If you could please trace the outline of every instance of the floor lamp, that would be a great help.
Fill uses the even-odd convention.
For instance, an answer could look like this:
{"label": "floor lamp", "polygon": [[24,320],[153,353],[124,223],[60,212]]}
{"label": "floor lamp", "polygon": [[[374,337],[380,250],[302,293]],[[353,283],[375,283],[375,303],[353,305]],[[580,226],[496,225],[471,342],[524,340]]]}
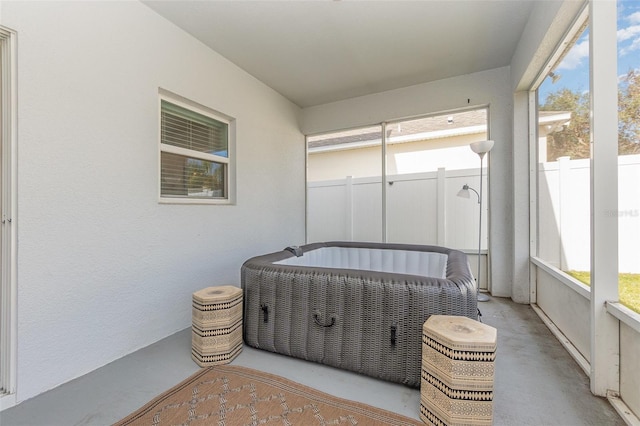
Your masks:
{"label": "floor lamp", "polygon": [[479,193],[466,184],[462,188],[457,195],[464,198],[470,198],[469,190],[475,192],[478,197],[479,211],[478,254],[477,263],[478,261],[477,284],[477,297],[479,302],[485,302],[490,299],[487,295],[480,293],[481,261],[482,224],[482,211],[483,167],[482,169],[484,156],[493,148],[494,142],[493,140],[477,141],[470,144],[470,148],[480,157],[480,189]]}

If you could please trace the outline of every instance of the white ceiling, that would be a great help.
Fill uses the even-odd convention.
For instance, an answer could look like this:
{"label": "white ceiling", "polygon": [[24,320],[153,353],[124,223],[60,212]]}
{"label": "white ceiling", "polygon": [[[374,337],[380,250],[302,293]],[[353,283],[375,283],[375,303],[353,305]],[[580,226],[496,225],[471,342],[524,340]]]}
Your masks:
{"label": "white ceiling", "polygon": [[535,0],[360,1],[356,0],[336,1],[237,1],[148,0],[145,4],[299,106],[306,107],[509,65]]}

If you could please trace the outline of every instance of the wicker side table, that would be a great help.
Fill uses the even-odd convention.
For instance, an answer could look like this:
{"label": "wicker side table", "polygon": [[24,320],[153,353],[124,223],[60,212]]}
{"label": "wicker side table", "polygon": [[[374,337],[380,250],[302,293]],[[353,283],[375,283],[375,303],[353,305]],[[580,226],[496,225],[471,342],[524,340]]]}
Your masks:
{"label": "wicker side table", "polygon": [[195,362],[202,367],[221,364],[226,364],[232,361],[242,350],[242,324],[243,294],[242,289],[232,286],[219,286],[206,288],[193,293],[192,308],[192,357]]}
{"label": "wicker side table", "polygon": [[420,418],[428,425],[491,425],[493,421],[493,408],[494,364],[497,345],[497,329],[462,316],[433,315],[425,322],[423,329]]}

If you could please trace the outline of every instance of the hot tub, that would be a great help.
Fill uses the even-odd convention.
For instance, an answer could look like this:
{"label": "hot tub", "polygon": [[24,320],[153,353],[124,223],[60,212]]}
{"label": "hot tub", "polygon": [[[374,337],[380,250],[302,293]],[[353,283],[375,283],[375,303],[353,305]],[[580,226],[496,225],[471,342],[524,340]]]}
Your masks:
{"label": "hot tub", "polygon": [[477,319],[477,296],[475,284],[465,253],[438,246],[345,242],[313,243],[249,259],[241,267],[241,281],[244,292],[244,341],[249,346],[337,367],[414,387],[420,387],[422,326],[430,315],[458,315]]}

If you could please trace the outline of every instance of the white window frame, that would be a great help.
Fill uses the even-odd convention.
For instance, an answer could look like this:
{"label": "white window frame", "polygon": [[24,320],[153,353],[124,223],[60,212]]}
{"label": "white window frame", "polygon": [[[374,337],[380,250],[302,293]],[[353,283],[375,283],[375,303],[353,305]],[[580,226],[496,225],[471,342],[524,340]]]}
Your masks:
{"label": "white window frame", "polygon": [[15,32],[0,25],[0,48],[2,52],[1,68],[2,76],[1,105],[2,123],[0,135],[0,149],[2,149],[2,222],[2,238],[0,242],[2,246],[0,284],[2,295],[0,340],[2,340],[0,354],[0,411],[16,405],[17,371],[17,225],[17,61],[17,41]]}
{"label": "white window frame", "polygon": [[[222,205],[230,205],[235,204],[235,122],[233,118],[207,107],[160,88],[158,102],[158,172],[158,202],[166,204],[199,204]],[[224,197],[216,198],[196,198],[163,196],[161,190],[161,156],[163,152],[179,155],[222,164],[226,165]],[[227,124],[228,129],[227,140],[227,157],[220,156],[162,143],[161,136],[162,117],[161,119],[162,100],[185,109]]]}

